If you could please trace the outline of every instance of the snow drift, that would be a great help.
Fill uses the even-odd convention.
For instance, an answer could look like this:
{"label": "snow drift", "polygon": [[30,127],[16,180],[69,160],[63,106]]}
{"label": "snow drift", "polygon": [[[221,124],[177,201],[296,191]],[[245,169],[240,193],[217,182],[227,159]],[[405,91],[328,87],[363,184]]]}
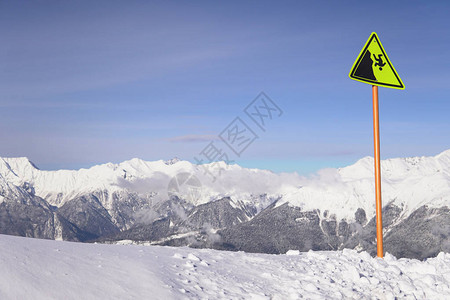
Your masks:
{"label": "snow drift", "polygon": [[0,299],[7,299],[284,299],[446,299],[450,293],[450,254],[441,253],[436,257],[422,262],[414,259],[397,259],[387,254],[385,259],[373,258],[368,253],[349,250],[333,252],[306,252],[290,251],[285,255],[249,254],[241,252],[225,252],[213,250],[151,246],[109,245],[88,244],[32,239],[0,235]]}

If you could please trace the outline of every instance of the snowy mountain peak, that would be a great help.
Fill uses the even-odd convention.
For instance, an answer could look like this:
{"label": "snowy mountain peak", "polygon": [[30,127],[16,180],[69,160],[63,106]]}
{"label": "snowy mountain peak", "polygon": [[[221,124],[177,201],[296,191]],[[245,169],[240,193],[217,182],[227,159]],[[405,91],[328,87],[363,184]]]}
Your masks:
{"label": "snowy mountain peak", "polygon": [[[169,184],[179,173],[189,173],[196,177],[201,184],[201,196],[196,205],[229,196],[235,201],[249,202],[262,208],[281,197],[280,204],[287,202],[291,205],[309,209],[329,210],[339,218],[352,219],[356,210],[361,207],[370,215],[374,213],[374,202],[373,157],[364,157],[352,165],[338,169],[325,169],[310,177],[302,177],[295,173],[284,173],[278,174],[265,170],[243,168],[238,165],[228,165],[222,161],[208,165],[195,165],[189,162],[176,159],[168,161],[146,161],[136,158],[117,164],[110,163],[94,166],[88,169],[72,170],[44,171],[38,169],[26,158],[0,158],[0,173],[6,181],[18,186],[27,185],[33,187],[36,194],[56,206],[60,206],[77,196],[91,193],[104,194],[103,203],[105,207],[110,207],[115,200],[114,192],[144,194],[148,197],[157,197],[167,200]],[[441,206],[449,204],[450,184],[450,149],[432,157],[399,158],[382,161],[383,199],[384,203],[394,202],[400,206],[406,207],[409,212],[421,205]]]}
{"label": "snowy mountain peak", "polygon": [[181,160],[177,157],[175,157],[171,159],[166,161],[165,162],[166,165],[172,165],[180,161]]}
{"label": "snowy mountain peak", "polygon": [[26,157],[8,158],[0,158],[0,173],[4,178],[10,182],[14,183],[16,185],[21,185],[23,182],[22,178],[22,174],[27,174],[27,177],[32,176],[35,172],[40,170]]}
{"label": "snowy mountain peak", "polygon": [[[220,162],[199,166],[183,160],[169,165],[163,160],[150,162],[135,158],[118,164],[109,163],[78,170],[41,171],[36,168],[26,158],[0,159],[0,215],[11,216],[2,228],[4,232],[24,234],[37,237],[85,241],[97,238],[118,240],[129,239],[169,245],[189,245],[193,238],[204,246],[247,251],[260,251],[255,246],[262,247],[270,253],[282,252],[292,246],[300,250],[318,249],[327,250],[345,247],[373,250],[373,240],[369,234],[373,229],[375,212],[373,158],[366,157],[347,167],[338,169],[324,169],[309,177],[303,177],[295,173],[275,173],[265,170],[249,169]],[[450,168],[449,151],[433,157],[399,158],[382,161],[382,194],[388,238],[397,241],[405,240],[404,228],[419,228],[420,234],[410,241],[408,253],[401,247],[390,248],[398,255],[426,258],[449,245],[445,236],[450,225]],[[428,244],[418,252],[414,250],[418,240],[429,239],[429,231],[435,231],[431,249]],[[260,239],[270,232],[269,236],[279,236],[280,240]],[[218,231],[211,235],[205,224]],[[428,228],[419,227],[426,219]],[[305,238],[313,243],[302,243]]]}
{"label": "snowy mountain peak", "polygon": [[437,155],[436,157],[441,163],[445,164],[450,165],[450,149],[445,151],[444,151]]}
{"label": "snowy mountain peak", "polygon": [[4,164],[8,165],[13,169],[20,170],[35,169],[39,170],[38,169],[33,162],[32,162],[26,157],[22,157],[12,158],[9,157],[5,158],[0,158],[0,164]]}

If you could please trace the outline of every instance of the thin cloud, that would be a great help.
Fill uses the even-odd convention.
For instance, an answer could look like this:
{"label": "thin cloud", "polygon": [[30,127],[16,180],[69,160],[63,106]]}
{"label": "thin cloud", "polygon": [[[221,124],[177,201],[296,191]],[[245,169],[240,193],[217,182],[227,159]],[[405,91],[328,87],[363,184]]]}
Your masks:
{"label": "thin cloud", "polygon": [[192,143],[210,141],[217,140],[219,139],[217,135],[199,135],[191,134],[193,135],[176,136],[178,137],[169,138],[168,141],[173,142],[177,142]]}

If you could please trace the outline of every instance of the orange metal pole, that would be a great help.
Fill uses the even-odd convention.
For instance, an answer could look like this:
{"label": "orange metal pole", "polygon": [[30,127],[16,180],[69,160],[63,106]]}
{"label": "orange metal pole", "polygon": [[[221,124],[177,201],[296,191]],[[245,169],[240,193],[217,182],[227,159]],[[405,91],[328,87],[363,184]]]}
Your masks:
{"label": "orange metal pole", "polygon": [[373,114],[374,136],[374,155],[375,177],[375,183],[376,205],[376,221],[377,243],[377,256],[383,258],[383,241],[382,218],[382,211],[381,188],[381,179],[380,156],[380,146],[379,123],[379,115],[378,92],[378,86],[372,86],[373,100]]}

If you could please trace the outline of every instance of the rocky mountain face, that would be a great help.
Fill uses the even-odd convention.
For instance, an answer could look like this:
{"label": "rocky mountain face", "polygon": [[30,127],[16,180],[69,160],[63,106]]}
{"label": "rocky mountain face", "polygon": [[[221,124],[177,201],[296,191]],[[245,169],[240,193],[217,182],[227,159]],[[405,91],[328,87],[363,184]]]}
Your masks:
{"label": "rocky mountain face", "polygon": [[[291,207],[286,203],[276,208],[274,204],[248,221],[238,223],[215,231],[213,238],[207,228],[198,228],[195,235],[183,236],[171,235],[173,238],[155,242],[153,244],[176,246],[188,246],[214,248],[220,250],[224,250],[280,254],[292,249],[303,251],[314,250],[340,250],[347,248],[367,251],[376,256],[376,228],[375,217],[367,220],[364,210],[358,209],[355,213],[355,219],[352,223],[345,220],[337,221],[333,215],[327,217],[328,212],[312,211],[303,211],[297,207]],[[437,209],[423,206],[418,209],[406,219],[401,218],[402,209],[394,205],[387,205],[383,208],[384,250],[398,257],[404,257],[422,259],[435,256],[442,251],[450,252],[450,211],[448,207],[444,207]],[[127,237],[122,238],[137,241],[153,240],[151,238]]]}
{"label": "rocky mountain face", "polygon": [[[288,249],[309,250],[333,250],[348,248],[368,251],[375,255],[376,251],[372,160],[366,157],[346,168],[321,171],[314,177],[305,178],[294,174],[275,174],[268,171],[242,168],[236,165],[220,164],[216,172],[218,180],[210,180],[203,168],[180,160],[149,162],[135,159],[118,164],[107,164],[79,170],[41,171],[25,158],[0,158],[0,233],[32,237],[87,242],[95,241],[108,243],[123,242],[178,246],[204,247],[237,251],[272,253],[285,253]],[[450,250],[450,150],[433,157],[428,157],[386,160],[382,164],[384,249],[395,256],[422,259]],[[195,177],[196,186],[189,186],[189,180],[182,180],[177,174],[190,174],[191,178]]]}

